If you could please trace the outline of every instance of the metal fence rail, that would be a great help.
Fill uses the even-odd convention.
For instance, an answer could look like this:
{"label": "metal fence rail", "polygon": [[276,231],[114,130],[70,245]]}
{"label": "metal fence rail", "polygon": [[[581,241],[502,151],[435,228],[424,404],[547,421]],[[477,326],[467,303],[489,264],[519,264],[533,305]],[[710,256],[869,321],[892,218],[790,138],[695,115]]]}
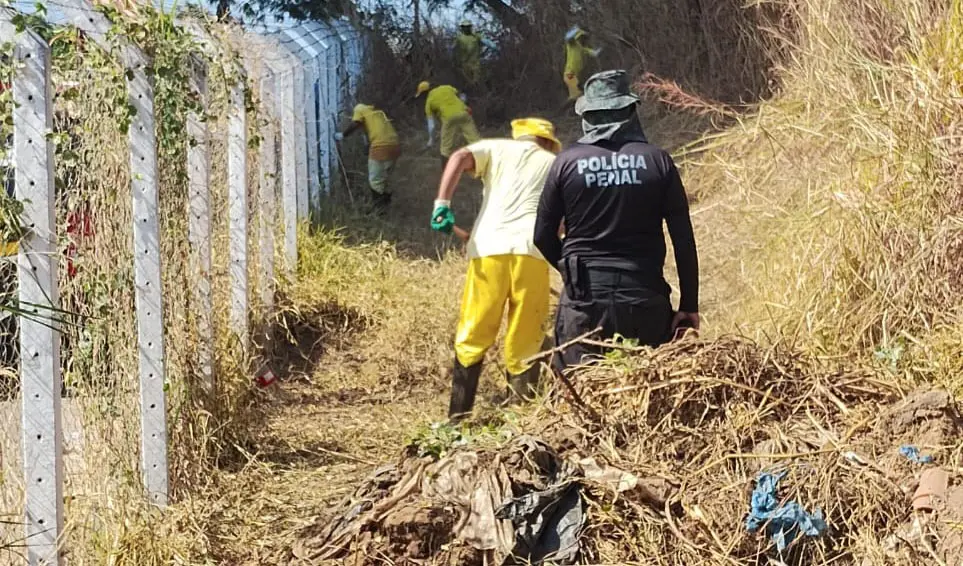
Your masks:
{"label": "metal fence rail", "polygon": [[[170,499],[169,462],[172,379],[165,322],[171,270],[183,269],[189,273],[194,347],[191,361],[199,385],[208,391],[217,387],[216,337],[228,331],[238,341],[243,361],[251,354],[251,329],[272,314],[277,274],[296,275],[298,223],[316,216],[332,183],[334,134],[355,94],[361,71],[364,44],[361,34],[346,21],[296,23],[282,21],[228,32],[216,38],[188,15],[177,21],[197,39],[198,53],[191,70],[191,89],[204,106],[209,105],[208,74],[201,52],[220,48],[227,41],[245,45],[242,78],[230,91],[226,130],[213,128],[199,113],[191,112],[186,119],[186,202],[183,234],[167,228],[161,203],[154,83],[148,57],[131,42],[123,43],[119,62],[126,71],[128,102],[135,111],[128,133],[129,193],[129,241],[132,261],[130,282],[136,325],[136,367],[120,368],[139,384],[139,470],[143,495],[160,508]],[[25,556],[30,564],[60,564],[64,548],[64,501],[65,497],[64,428],[81,440],[86,438],[83,419],[66,417],[62,367],[71,362],[78,344],[70,344],[61,355],[58,255],[65,235],[58,233],[54,176],[56,153],[51,142],[54,92],[51,86],[50,46],[35,32],[15,27],[18,12],[39,15],[34,4],[20,1],[0,10],[0,43],[13,43],[13,162],[17,198],[26,204],[21,219],[28,232],[19,241],[19,305],[29,311],[19,318],[19,385],[0,406],[4,425],[19,414],[20,425],[0,432],[0,461],[5,470],[19,465],[22,482],[0,481],[0,505],[18,502]],[[44,17],[50,24],[75,27],[109,51],[110,22],[88,0],[59,0],[48,3]],[[227,202],[228,270],[222,274],[213,265],[215,235],[221,233],[215,203]],[[223,281],[229,288],[228,316],[221,320],[215,311],[214,288]],[[163,242],[173,237],[190,243],[188,258],[165,257]],[[260,147],[248,148],[250,128],[259,128]],[[214,184],[214,166],[226,168],[226,183]],[[252,99],[259,104],[253,117],[245,101]],[[226,155],[213,152],[215,141],[227,148]],[[92,400],[78,399],[70,402],[79,406]],[[196,385],[177,383],[175,390]]]}

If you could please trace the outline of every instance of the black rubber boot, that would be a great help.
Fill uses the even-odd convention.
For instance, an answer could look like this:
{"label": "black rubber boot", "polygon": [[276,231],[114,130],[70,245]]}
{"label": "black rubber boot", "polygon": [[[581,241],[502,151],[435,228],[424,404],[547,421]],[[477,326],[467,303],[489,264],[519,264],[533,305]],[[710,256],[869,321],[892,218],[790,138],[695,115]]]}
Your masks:
{"label": "black rubber boot", "polygon": [[536,396],[540,372],[540,366],[536,364],[520,374],[516,375],[509,374],[508,378],[509,394],[509,402],[529,401],[533,400]]}
{"label": "black rubber boot", "polygon": [[385,193],[378,193],[372,190],[371,195],[372,204],[370,213],[381,216],[386,214],[389,208],[391,200],[391,194]]}
{"label": "black rubber boot", "polygon": [[449,409],[449,420],[453,423],[457,423],[472,412],[482,367],[481,362],[469,367],[463,366],[456,358],[454,366],[451,395]]}

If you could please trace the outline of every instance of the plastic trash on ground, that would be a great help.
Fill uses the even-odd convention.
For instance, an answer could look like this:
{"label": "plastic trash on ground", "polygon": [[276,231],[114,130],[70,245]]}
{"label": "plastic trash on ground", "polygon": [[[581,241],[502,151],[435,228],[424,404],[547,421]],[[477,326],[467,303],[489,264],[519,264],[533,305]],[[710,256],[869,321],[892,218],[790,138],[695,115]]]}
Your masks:
{"label": "plastic trash on ground", "polygon": [[801,533],[811,537],[817,537],[826,529],[827,525],[819,509],[810,514],[798,502],[790,501],[780,504],[777,494],[778,483],[785,476],[785,472],[776,474],[763,473],[758,476],[756,486],[751,497],[751,508],[746,523],[747,531],[756,532],[764,528],[767,535],[773,542],[781,553]]}

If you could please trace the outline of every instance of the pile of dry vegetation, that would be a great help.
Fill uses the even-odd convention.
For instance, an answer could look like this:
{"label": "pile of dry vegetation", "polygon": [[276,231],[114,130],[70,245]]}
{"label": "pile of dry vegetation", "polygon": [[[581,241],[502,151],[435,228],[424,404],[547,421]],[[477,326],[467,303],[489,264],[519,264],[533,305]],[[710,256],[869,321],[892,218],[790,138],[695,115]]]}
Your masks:
{"label": "pile of dry vegetation", "polygon": [[[963,477],[960,473],[962,451],[956,444],[963,422],[951,396],[941,389],[906,393],[877,373],[840,369],[836,364],[778,348],[763,348],[742,339],[686,340],[658,350],[623,347],[596,366],[576,372],[566,387],[560,382],[531,413],[499,425],[459,430],[436,429],[415,439],[398,464],[379,469],[347,502],[337,518],[306,528],[293,553],[305,561],[339,558],[353,564],[461,564],[542,562],[547,548],[561,553],[554,558],[562,563],[577,559],[570,542],[576,539],[580,559],[597,563],[728,564],[790,563],[795,564],[914,564],[935,560],[958,565],[963,555]],[[786,531],[787,548],[778,552],[772,538],[748,532],[745,522],[754,485],[761,472],[784,474],[776,498],[781,509],[795,501],[811,513],[818,509],[828,525],[817,537]],[[920,476],[929,469],[945,471],[949,481],[927,509],[912,513]],[[899,453],[903,445],[915,445],[936,464],[923,466]],[[572,502],[572,492],[580,494],[581,506]]]}

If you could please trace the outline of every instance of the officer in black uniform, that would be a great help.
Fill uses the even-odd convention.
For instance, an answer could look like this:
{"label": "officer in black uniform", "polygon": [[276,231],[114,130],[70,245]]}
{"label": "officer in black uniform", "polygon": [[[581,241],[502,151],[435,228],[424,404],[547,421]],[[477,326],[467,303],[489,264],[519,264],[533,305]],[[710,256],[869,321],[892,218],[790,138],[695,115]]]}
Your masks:
{"label": "officer in black uniform", "polygon": [[[595,74],[586,81],[584,95],[576,102],[576,113],[582,117],[584,135],[576,144],[559,154],[549,173],[537,213],[534,242],[545,258],[560,270],[566,286],[557,311],[555,334],[556,345],[561,345],[601,326],[601,338],[610,338],[617,334],[654,347],[667,341],[679,327],[699,328],[698,299],[698,258],[685,190],[672,158],[667,152],[647,142],[636,111],[641,99],[632,93],[626,71],[614,70]],[[673,310],[669,299],[670,289],[663,276],[666,247],[663,232],[663,220],[667,226],[674,247],[681,293],[678,312]],[[583,357],[599,350],[578,343],[555,357],[555,369],[583,363]],[[564,241],[559,236],[560,222],[564,221]]]}

